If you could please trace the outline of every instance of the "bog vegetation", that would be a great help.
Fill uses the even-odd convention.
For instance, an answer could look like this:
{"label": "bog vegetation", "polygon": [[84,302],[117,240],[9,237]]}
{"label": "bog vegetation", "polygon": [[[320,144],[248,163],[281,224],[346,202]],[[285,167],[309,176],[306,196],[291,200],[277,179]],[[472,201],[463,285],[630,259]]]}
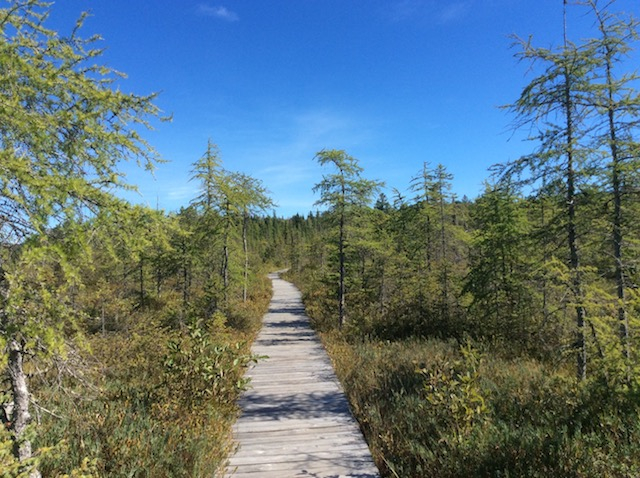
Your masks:
{"label": "bog vegetation", "polygon": [[411,188],[386,197],[379,181],[367,179],[357,160],[342,150],[322,149],[315,158],[327,172],[315,186],[323,212],[283,219],[268,215],[272,202],[259,179],[224,168],[219,150],[211,141],[191,166],[195,193],[189,206],[171,214],[125,203],[114,192],[127,187],[118,165],[126,159],[152,169],[159,159],[139,132],[160,117],[152,96],[127,95],[110,88],[117,74],[97,64],[100,53],[93,40],[80,38],[81,21],[68,37],[46,29],[47,6],[36,0],[15,0],[0,7],[0,368],[0,476],[208,477],[220,471],[233,446],[229,437],[246,366],[256,359],[248,350],[270,296],[266,270],[287,265],[289,277],[303,289],[306,308],[325,342],[383,476],[406,478],[428,476],[627,477],[640,475],[640,363],[639,359],[640,155],[637,139],[640,110],[637,78],[625,59],[637,37],[637,21],[616,12],[614,2],[582,0],[570,5],[593,18],[593,38],[543,49],[515,37],[519,58],[532,64],[530,82],[510,106],[515,126],[531,133],[531,154],[496,166],[483,194],[473,201],[453,195],[453,179],[444,166],[424,163],[411,180]]}

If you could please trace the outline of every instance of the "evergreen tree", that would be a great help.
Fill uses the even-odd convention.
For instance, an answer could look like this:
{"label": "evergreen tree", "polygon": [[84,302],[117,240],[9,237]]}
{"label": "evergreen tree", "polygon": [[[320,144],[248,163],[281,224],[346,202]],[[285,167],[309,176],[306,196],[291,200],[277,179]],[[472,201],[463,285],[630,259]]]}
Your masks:
{"label": "evergreen tree", "polygon": [[[219,148],[209,139],[205,154],[193,165],[191,180],[197,180],[200,186],[200,194],[190,202],[201,213],[201,217],[197,224],[198,236],[200,247],[211,251],[213,258],[219,253],[213,252],[218,246],[218,240],[221,240],[218,274],[222,282],[221,289],[222,298],[225,308],[228,304],[229,280],[230,235],[235,224],[235,211],[232,206],[233,189],[228,171],[223,168]],[[218,306],[218,292],[214,285],[216,281],[210,270],[207,270],[205,281],[209,284],[210,292],[210,300],[207,308],[211,314]],[[212,261],[212,268],[216,267],[216,262]]]}
{"label": "evergreen tree", "polygon": [[524,344],[527,338],[527,329],[531,326],[533,295],[530,282],[531,272],[527,243],[528,223],[525,213],[520,201],[506,188],[487,185],[484,194],[477,200],[473,215],[475,230],[471,248],[470,270],[465,282],[464,291],[473,295],[469,308],[473,318],[478,319],[478,331],[491,337],[504,337]]}
{"label": "evergreen tree", "polygon": [[[143,167],[150,169],[157,156],[141,137],[139,125],[148,126],[145,118],[156,116],[158,111],[153,103],[154,97],[125,94],[110,87],[117,75],[111,70],[95,63],[101,52],[92,46],[97,38],[84,39],[78,36],[82,18],[69,36],[61,36],[44,26],[49,5],[38,0],[19,0],[0,10],[0,99],[0,197],[0,233],[3,237],[0,306],[0,345],[8,354],[7,372],[11,385],[13,407],[12,428],[17,458],[27,466],[32,460],[31,442],[27,430],[30,420],[30,393],[23,362],[36,356],[47,357],[64,352],[64,324],[74,323],[78,317],[71,305],[63,299],[68,288],[77,281],[65,251],[47,241],[51,226],[87,216],[103,208],[118,208],[111,195],[113,188],[127,187],[118,168],[120,161],[133,158]],[[53,276],[49,273],[55,263],[60,272]],[[25,240],[33,234],[39,234],[39,239]],[[38,476],[36,469],[32,465],[30,475]]]}
{"label": "evergreen tree", "polygon": [[248,222],[251,216],[257,214],[264,212],[274,205],[266,190],[261,181],[246,174],[242,173],[233,173],[229,178],[233,184],[237,193],[236,198],[237,204],[237,208],[241,216],[242,226],[242,239],[244,260],[243,271],[243,302],[247,302],[247,295],[249,268],[249,253],[247,235]]}
{"label": "evergreen tree", "polygon": [[438,207],[439,225],[440,258],[439,259],[441,272],[440,275],[440,283],[442,298],[441,310],[444,320],[448,321],[450,312],[450,268],[447,253],[449,246],[447,242],[447,219],[445,213],[445,206],[451,186],[451,181],[453,177],[442,164],[439,164],[434,171],[433,196]]}
{"label": "evergreen tree", "polygon": [[434,253],[434,247],[433,226],[436,206],[435,201],[435,178],[434,171],[428,167],[428,163],[424,162],[421,172],[413,178],[411,184],[411,189],[416,193],[414,200],[418,208],[420,218],[424,224],[424,244],[425,268],[428,273],[431,272]]}
{"label": "evergreen tree", "polygon": [[565,215],[564,219],[567,249],[567,264],[570,275],[571,291],[576,316],[575,345],[577,352],[577,375],[583,380],[587,375],[587,346],[585,336],[586,319],[584,273],[581,261],[578,227],[579,194],[581,185],[589,182],[587,162],[591,152],[585,139],[589,131],[588,120],[593,115],[593,108],[589,108],[589,81],[595,65],[592,48],[588,46],[578,47],[567,40],[565,31],[564,46],[557,51],[544,48],[533,47],[529,41],[517,40],[522,50],[518,55],[522,59],[530,61],[533,65],[542,62],[544,70],[525,87],[516,103],[509,107],[517,116],[516,128],[528,127],[538,132],[532,139],[540,143],[538,151],[508,164],[502,168],[502,176],[509,184],[518,179],[539,191],[540,182],[543,178],[562,187]]}
{"label": "evergreen tree", "polygon": [[343,326],[345,319],[346,297],[346,249],[349,243],[348,239],[347,228],[352,216],[357,213],[358,208],[367,206],[376,190],[382,185],[378,182],[359,177],[363,170],[359,165],[357,160],[342,150],[322,150],[316,154],[315,158],[321,166],[330,165],[336,169],[335,173],[323,176],[322,181],[314,186],[314,192],[320,192],[320,198],[315,205],[326,206],[333,221],[337,222],[338,236],[337,240],[338,254],[338,297],[339,327]]}
{"label": "evergreen tree", "polygon": [[380,193],[376,202],[374,206],[374,208],[383,212],[389,212],[391,208],[391,205],[388,200],[386,195],[384,193]]}
{"label": "evergreen tree", "polygon": [[629,208],[627,204],[634,186],[638,185],[639,156],[640,146],[636,138],[640,116],[640,95],[634,87],[640,77],[635,73],[618,73],[619,66],[624,58],[628,56],[631,42],[638,40],[638,21],[631,17],[627,19],[611,13],[612,2],[603,3],[596,0],[588,0],[582,3],[588,6],[596,19],[599,36],[591,41],[591,47],[595,54],[595,58],[599,63],[592,82],[593,103],[599,113],[595,135],[596,147],[602,151],[607,164],[597,169],[603,172],[611,193],[613,206],[610,237],[614,262],[614,275],[616,292],[619,333],[627,370],[626,375],[628,381],[630,377],[630,336],[627,300],[628,278],[628,264],[625,257],[629,243],[625,239],[625,233]]}
{"label": "evergreen tree", "polygon": [[[192,201],[192,205],[202,212],[202,240],[209,244],[220,234],[222,239],[222,250],[220,270],[223,299],[226,308],[229,300],[231,247],[232,238],[240,225],[243,255],[243,302],[247,300],[247,289],[249,269],[249,255],[247,239],[248,221],[251,215],[266,211],[273,203],[261,181],[243,173],[226,171],[222,166],[219,150],[210,140],[206,151],[202,158],[195,163],[191,179],[199,181],[201,194]],[[216,306],[212,303],[212,312]]]}
{"label": "evergreen tree", "polygon": [[202,210],[205,214],[209,213],[216,207],[219,200],[219,192],[220,184],[225,181],[225,175],[222,166],[222,162],[218,146],[209,139],[206,152],[201,158],[194,163],[190,179],[198,181],[199,184],[200,194],[190,202],[198,209]]}

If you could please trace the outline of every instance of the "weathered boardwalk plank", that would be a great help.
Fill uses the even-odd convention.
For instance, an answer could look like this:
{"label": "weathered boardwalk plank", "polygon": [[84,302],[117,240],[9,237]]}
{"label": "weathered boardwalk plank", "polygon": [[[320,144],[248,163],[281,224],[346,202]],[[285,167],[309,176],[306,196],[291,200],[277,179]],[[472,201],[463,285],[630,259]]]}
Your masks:
{"label": "weathered boardwalk plank", "polygon": [[240,447],[230,461],[226,477],[244,478],[378,478],[379,474],[372,460],[370,452],[356,423],[324,349],[310,327],[302,305],[300,293],[293,285],[272,274],[274,293],[269,310],[263,321],[263,327],[252,348],[254,354],[269,356],[247,372],[252,386],[241,398],[242,415],[234,427],[234,437]]}

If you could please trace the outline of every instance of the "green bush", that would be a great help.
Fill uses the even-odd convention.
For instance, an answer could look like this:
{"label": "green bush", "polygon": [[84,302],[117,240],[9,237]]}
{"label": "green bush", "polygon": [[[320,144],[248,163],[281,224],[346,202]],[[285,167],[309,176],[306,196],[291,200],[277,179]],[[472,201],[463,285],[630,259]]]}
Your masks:
{"label": "green bush", "polygon": [[[247,382],[242,377],[246,366],[255,359],[249,353],[249,332],[241,333],[226,326],[224,317],[219,313],[206,324],[200,319],[194,320],[183,332],[153,325],[151,319],[140,320],[138,326],[128,331],[96,335],[89,338],[95,362],[94,367],[88,367],[86,379],[96,386],[92,387],[67,379],[53,388],[50,380],[39,385],[39,395],[47,409],[56,411],[56,416],[42,414],[43,431],[35,444],[40,447],[58,443],[54,453],[42,460],[40,467],[44,476],[72,476],[129,477],[191,477],[208,476],[223,468],[233,445],[229,432],[238,412],[235,401]],[[67,394],[60,394],[60,385]]]}
{"label": "green bush", "polygon": [[[175,339],[168,340],[167,353],[164,360],[165,374],[165,386],[172,401],[181,403],[183,407],[190,409],[205,407],[212,402],[218,404],[233,403],[240,391],[244,390],[247,384],[247,379],[243,377],[245,368],[252,362],[256,362],[257,358],[244,352],[248,346],[239,342],[234,343],[223,340],[216,342],[215,337],[205,329],[201,319],[187,326],[187,333]],[[212,319],[214,329],[223,327],[226,320],[218,311]]]}
{"label": "green bush", "polygon": [[579,384],[561,367],[554,367],[529,358],[503,358],[488,353],[480,346],[435,340],[410,340],[395,342],[368,341],[348,342],[336,332],[322,335],[383,476],[408,478],[473,476],[478,477],[631,477],[640,474],[640,401],[635,393],[610,390],[601,382],[595,381]]}

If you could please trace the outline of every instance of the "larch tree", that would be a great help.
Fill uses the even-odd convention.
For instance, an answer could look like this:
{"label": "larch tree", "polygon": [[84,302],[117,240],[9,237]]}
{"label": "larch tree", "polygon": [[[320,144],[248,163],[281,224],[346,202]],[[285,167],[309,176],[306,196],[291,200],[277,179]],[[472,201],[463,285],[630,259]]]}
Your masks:
{"label": "larch tree", "polygon": [[315,205],[326,207],[332,219],[337,223],[338,273],[338,311],[339,327],[343,326],[345,321],[346,299],[346,250],[348,243],[347,226],[358,208],[369,205],[375,193],[380,187],[381,183],[376,181],[365,179],[360,176],[363,170],[359,165],[358,161],[343,150],[323,150],[317,153],[315,158],[321,166],[331,166],[335,169],[335,173],[324,175],[322,180],[314,186],[313,191],[320,193],[320,198]]}
{"label": "larch tree", "polygon": [[447,201],[451,187],[451,181],[454,177],[447,172],[444,165],[438,164],[434,172],[433,194],[435,203],[437,201],[439,217],[440,261],[441,270],[440,273],[440,279],[442,295],[442,314],[444,318],[448,320],[450,312],[449,307],[450,298],[449,287],[450,278],[449,269],[449,264],[447,254],[449,247],[447,243],[447,223],[445,213],[445,205]]}
{"label": "larch tree", "polygon": [[565,38],[563,46],[557,50],[534,47],[529,40],[516,39],[521,51],[517,56],[535,66],[542,63],[542,70],[523,90],[518,100],[508,108],[516,115],[516,128],[528,128],[533,134],[531,139],[539,143],[538,151],[512,162],[500,168],[502,176],[510,183],[520,181],[541,192],[540,186],[543,179],[559,184],[563,190],[565,237],[567,248],[567,263],[572,300],[576,315],[575,342],[578,378],[585,379],[587,372],[587,345],[585,335],[586,319],[585,295],[578,229],[578,217],[580,185],[588,181],[586,164],[591,152],[585,139],[589,132],[588,120],[593,113],[593,108],[589,106],[589,83],[595,64],[592,47],[586,46],[578,47],[567,40],[565,23]]}
{"label": "larch tree", "polygon": [[[417,248],[424,251],[424,265],[425,273],[419,274],[425,283],[422,287],[420,298],[432,296],[435,289],[439,291],[439,303],[436,308],[441,320],[448,321],[450,313],[451,292],[450,287],[451,278],[449,251],[452,245],[450,240],[451,232],[449,209],[453,209],[453,202],[449,203],[452,176],[441,163],[432,169],[426,161],[419,173],[412,178],[410,189],[415,193],[412,213],[416,215],[414,227],[419,227],[415,234],[417,241]],[[422,264],[418,264],[418,270],[422,269]]]}
{"label": "larch tree", "polygon": [[529,281],[531,274],[530,260],[527,256],[527,237],[529,226],[521,200],[507,187],[487,185],[484,194],[477,199],[473,214],[474,230],[470,256],[470,269],[466,278],[463,292],[471,293],[472,299],[469,305],[469,310],[473,317],[479,319],[480,332],[491,337],[508,337],[523,344],[527,338],[526,333],[532,318],[531,307],[533,295]]}
{"label": "larch tree", "polygon": [[[111,87],[119,75],[109,68],[95,63],[102,51],[93,47],[98,37],[84,39],[79,36],[82,17],[68,36],[61,36],[46,27],[49,4],[36,0],[6,1],[0,11],[0,226],[2,262],[0,273],[0,347],[4,352],[2,369],[9,379],[12,413],[10,427],[15,445],[15,455],[23,465],[25,475],[39,476],[29,437],[31,395],[24,362],[36,358],[46,359],[64,353],[67,324],[75,321],[76,314],[63,297],[66,290],[77,280],[67,256],[68,251],[52,246],[47,239],[53,226],[90,216],[102,209],[118,208],[111,194],[114,189],[126,187],[119,165],[122,160],[132,159],[145,169],[151,169],[157,156],[140,135],[140,127],[150,127],[148,120],[159,115],[152,96],[126,94]],[[57,264],[57,272],[53,277],[51,264]]]}
{"label": "larch tree", "polygon": [[247,233],[248,231],[248,222],[251,216],[264,212],[269,208],[273,207],[274,203],[270,197],[268,192],[260,180],[243,173],[236,172],[231,174],[230,178],[237,191],[237,203],[238,209],[242,217],[242,239],[244,260],[243,271],[243,302],[247,301],[249,269],[249,253]]}
{"label": "larch tree", "polygon": [[431,272],[433,261],[433,245],[434,241],[433,234],[433,227],[435,211],[434,196],[434,190],[435,180],[434,171],[430,168],[428,163],[424,162],[421,171],[411,179],[411,189],[415,194],[414,200],[419,210],[419,215],[423,222],[424,232],[425,267],[427,272]]}
{"label": "larch tree", "polygon": [[222,160],[218,146],[209,139],[204,155],[194,163],[190,179],[199,183],[199,194],[191,201],[191,205],[198,211],[199,216],[194,225],[197,231],[197,242],[201,248],[210,249],[214,256],[219,253],[212,251],[219,246],[216,244],[220,220],[224,222],[223,227],[224,240],[222,246],[222,253],[219,270],[213,273],[217,265],[215,260],[211,266],[205,269],[205,275],[211,297],[210,303],[207,308],[211,314],[218,306],[218,286],[213,286],[214,276],[219,275],[222,281],[223,294],[226,302],[228,283],[228,231],[229,227],[228,216],[224,214],[228,205],[225,201],[224,191],[227,186],[227,173],[222,166]]}
{"label": "larch tree", "polygon": [[640,78],[636,72],[619,72],[622,61],[629,55],[632,43],[638,40],[638,21],[632,17],[625,18],[610,11],[614,1],[585,0],[581,3],[587,6],[595,18],[599,36],[591,40],[594,57],[599,63],[592,86],[593,103],[599,113],[595,135],[596,148],[602,151],[606,164],[600,167],[611,195],[613,207],[611,221],[611,236],[610,240],[614,263],[614,273],[616,292],[618,328],[628,381],[630,377],[630,337],[627,298],[629,265],[625,257],[629,242],[625,236],[625,224],[629,222],[627,204],[634,186],[638,183],[637,173],[640,168],[640,143],[637,138],[640,121],[640,94],[634,86]]}
{"label": "larch tree", "polygon": [[[223,168],[219,150],[216,145],[209,141],[206,153],[195,163],[192,173],[192,180],[197,180],[200,184],[200,194],[191,203],[202,211],[205,219],[205,228],[204,233],[208,237],[220,232],[222,236],[222,252],[220,272],[223,289],[223,301],[227,306],[230,282],[230,258],[231,236],[240,223],[242,237],[244,261],[243,272],[243,301],[247,300],[247,285],[249,269],[249,255],[247,237],[247,223],[251,215],[267,210],[273,203],[261,181],[243,173],[227,171]],[[218,227],[213,226],[212,221],[218,221]]]}
{"label": "larch tree", "polygon": [[194,163],[190,179],[199,183],[199,195],[190,202],[198,208],[203,210],[205,214],[214,209],[216,205],[216,200],[220,183],[225,179],[224,171],[222,168],[222,162],[218,146],[209,139],[207,149],[204,155]]}

